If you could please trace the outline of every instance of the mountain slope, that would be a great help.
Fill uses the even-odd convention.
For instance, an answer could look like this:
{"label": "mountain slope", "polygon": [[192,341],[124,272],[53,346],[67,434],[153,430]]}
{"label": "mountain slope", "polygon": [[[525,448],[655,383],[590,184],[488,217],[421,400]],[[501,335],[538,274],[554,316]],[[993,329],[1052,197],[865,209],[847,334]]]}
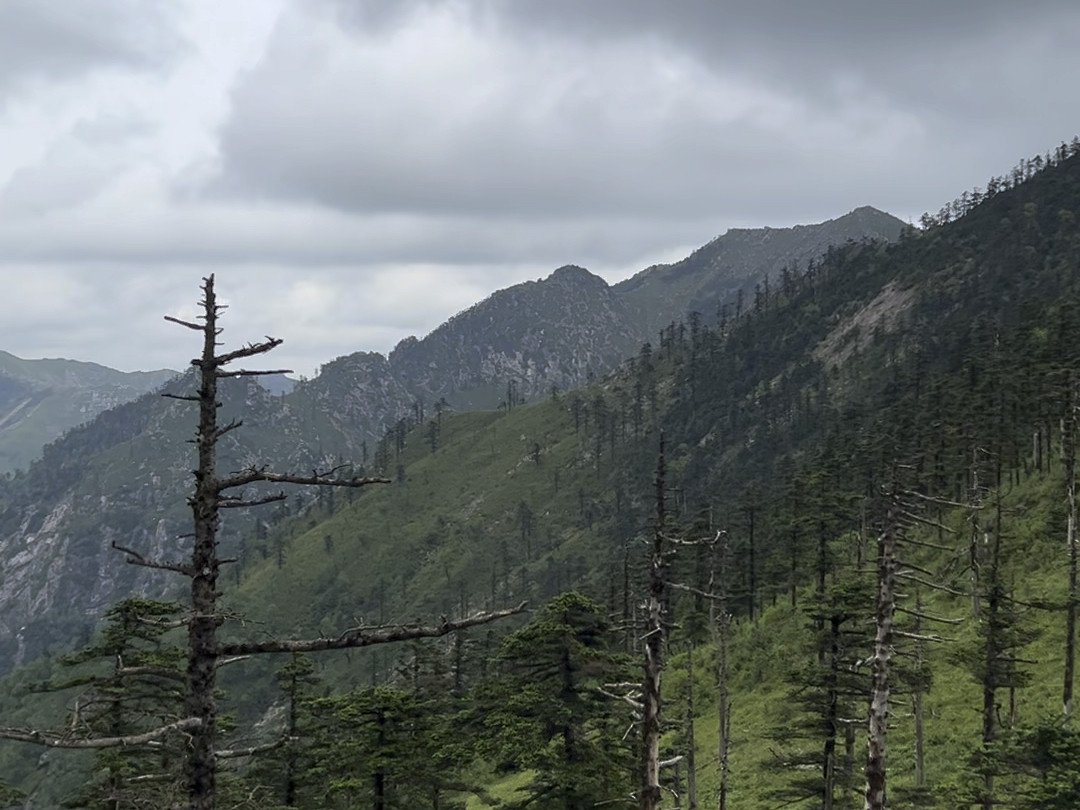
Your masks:
{"label": "mountain slope", "polygon": [[390,368],[410,391],[429,403],[445,396],[453,406],[492,407],[506,398],[507,387],[512,381],[518,398],[531,398],[547,394],[553,385],[565,391],[609,370],[638,349],[646,334],[634,322],[620,300],[604,280],[577,266],[564,266],[542,281],[527,282],[499,291],[443,324],[422,340],[411,338],[398,344],[389,357]]}
{"label": "mountain slope", "polygon": [[906,226],[900,219],[866,205],[838,218],[814,225],[799,225],[788,228],[731,229],[677,263],[651,267],[616,285],[615,291],[633,313],[640,327],[652,336],[670,323],[685,321],[693,308],[711,320],[719,304],[733,303],[738,291],[747,292],[766,277],[775,282],[783,267],[796,274],[805,270],[810,262],[819,260],[830,247],[867,239],[895,241]]}
{"label": "mountain slope", "polygon": [[[803,780],[815,771],[781,755],[802,744],[788,732],[780,749],[766,731],[794,714],[786,673],[815,666],[815,618],[786,605],[827,602],[872,559],[881,491],[903,474],[914,492],[959,503],[977,497],[987,531],[999,491],[1006,580],[1021,600],[1061,604],[1064,512],[1058,455],[1072,377],[1080,367],[1080,154],[987,197],[955,221],[904,234],[896,244],[853,243],[828,252],[813,270],[775,285],[736,320],[672,333],[597,385],[509,410],[446,415],[408,424],[376,454],[395,482],[354,498],[291,500],[286,514],[237,510],[228,527],[240,564],[229,572],[227,599],[265,632],[339,633],[344,627],[544,598],[572,586],[587,590],[631,626],[642,537],[650,531],[652,478],[662,429],[666,444],[671,529],[695,538],[726,530],[731,554],[724,571],[739,626],[732,667],[737,684],[740,805],[773,808],[779,770]],[[188,415],[142,405],[121,420],[104,417],[47,453],[43,463],[1,489],[3,555],[32,561],[34,547],[68,542],[57,528],[71,514],[92,515],[96,497],[105,526],[117,526],[113,503],[130,505],[128,543],[149,549],[148,511],[183,501],[184,486],[154,488],[153,475],[184,481],[183,437]],[[230,437],[222,466],[256,460],[301,466],[335,457],[346,409],[335,434],[324,412],[339,396],[327,387],[325,404],[305,385],[283,399],[237,387],[226,407],[246,420]],[[975,722],[971,668],[944,655],[933,664],[944,677],[932,696],[968,696],[928,713],[941,797],[949,779],[960,780]],[[970,507],[953,514],[942,508],[926,539],[946,550],[914,560],[954,592],[934,597],[928,612],[957,620],[970,614]],[[69,607],[64,619],[80,618],[95,577],[115,575],[90,539],[76,551],[92,574],[76,588],[55,586],[48,607]],[[394,671],[394,652],[367,651],[325,665],[344,684]],[[676,631],[700,645],[709,606],[691,596],[672,600]],[[707,556],[690,547],[671,558],[673,578],[710,589]],[[1017,703],[1024,718],[1057,711],[1057,684],[1042,676]],[[236,693],[258,707],[270,704],[271,688],[256,665],[236,670],[251,677]],[[953,633],[973,650],[985,622],[967,621]],[[378,356],[339,379],[382,373]],[[317,448],[304,432],[314,424],[327,427]],[[1056,636],[1037,650],[1043,658],[1060,648]],[[33,584],[18,592],[19,600],[35,597]],[[379,388],[392,403],[401,391]],[[466,642],[490,651],[489,639]],[[909,731],[892,737],[908,747]]]}
{"label": "mountain slope", "polygon": [[75,426],[89,421],[101,412],[133,399],[158,387],[177,373],[169,370],[125,373],[92,363],[58,359],[25,360],[0,350],[0,474],[27,467],[32,460],[40,456],[42,447]]}
{"label": "mountain slope", "polygon": [[[277,396],[254,384],[231,386],[224,391],[226,412],[244,419],[244,430],[232,432],[223,444],[223,465],[267,464],[283,470],[329,469],[342,464],[375,465],[393,473],[409,426],[441,410],[433,406],[443,397],[460,408],[499,403],[566,390],[603,375],[645,340],[615,291],[601,279],[578,267],[563,267],[548,278],[499,291],[420,340],[403,341],[388,358],[360,352],[328,363],[317,377]],[[102,609],[132,589],[158,594],[168,580],[124,565],[111,543],[163,553],[181,548],[174,539],[187,532],[186,498],[190,468],[187,412],[182,405],[149,396],[107,413],[50,447],[41,461],[0,491],[0,667],[38,654],[56,640],[85,632]],[[221,536],[228,549],[237,548],[266,518],[236,514],[227,521]],[[625,425],[629,392],[622,390],[617,408]],[[609,404],[606,419],[616,419],[616,408]],[[275,511],[274,520],[289,516]]]}

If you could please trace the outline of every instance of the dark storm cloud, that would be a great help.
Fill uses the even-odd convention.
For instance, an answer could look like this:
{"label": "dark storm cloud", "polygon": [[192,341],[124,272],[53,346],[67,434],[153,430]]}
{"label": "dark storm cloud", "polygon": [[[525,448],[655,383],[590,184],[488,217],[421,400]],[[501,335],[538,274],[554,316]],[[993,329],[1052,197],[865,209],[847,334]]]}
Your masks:
{"label": "dark storm cloud", "polygon": [[23,81],[30,79],[60,80],[79,77],[92,69],[113,66],[144,69],[162,65],[174,56],[180,44],[170,24],[171,2],[131,0],[5,0],[0,5],[0,98]]}

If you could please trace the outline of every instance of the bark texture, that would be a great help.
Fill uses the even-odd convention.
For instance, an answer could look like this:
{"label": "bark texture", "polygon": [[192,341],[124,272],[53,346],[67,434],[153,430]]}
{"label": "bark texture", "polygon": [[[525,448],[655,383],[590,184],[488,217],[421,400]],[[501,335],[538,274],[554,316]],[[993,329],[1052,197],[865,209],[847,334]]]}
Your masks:
{"label": "bark texture", "polygon": [[890,687],[890,671],[893,652],[893,627],[896,605],[896,570],[897,528],[891,509],[884,528],[878,540],[876,621],[876,631],[872,664],[872,676],[869,711],[868,748],[865,770],[865,810],[884,810],[886,803],[886,737],[888,726]]}
{"label": "bark texture", "polygon": [[656,518],[649,562],[649,592],[646,608],[647,631],[644,642],[642,697],[642,782],[638,797],[640,810],[655,810],[660,806],[661,792],[659,777],[660,763],[659,753],[661,696],[661,680],[665,635],[664,607],[667,595],[667,580],[665,567],[664,529],[666,520],[665,503],[665,475],[663,438],[661,438],[659,458],[655,480],[656,492]]}

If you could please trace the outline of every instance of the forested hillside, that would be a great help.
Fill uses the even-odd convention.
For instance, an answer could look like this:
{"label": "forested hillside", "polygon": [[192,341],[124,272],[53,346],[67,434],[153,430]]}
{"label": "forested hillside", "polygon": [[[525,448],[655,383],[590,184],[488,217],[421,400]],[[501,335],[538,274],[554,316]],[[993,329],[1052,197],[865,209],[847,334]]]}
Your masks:
{"label": "forested hillside", "polygon": [[0,350],[0,475],[27,468],[30,462],[40,457],[42,447],[60,436],[67,430],[89,421],[102,412],[131,400],[160,386],[177,373],[169,370],[126,373],[95,364],[61,359],[25,360]]}
{"label": "forested hillside", "polygon": [[[663,544],[664,618],[663,807],[683,806],[848,808],[862,805],[871,686],[891,690],[887,764],[889,807],[1075,807],[1080,799],[1080,743],[1069,702],[1076,603],[1075,415],[1080,364],[1080,151],[1074,144],[950,204],[892,244],[867,241],[838,246],[804,269],[782,268],[740,307],[720,306],[672,324],[617,373],[590,387],[488,412],[416,411],[371,448],[365,466],[391,482],[353,495],[332,491],[235,514],[237,564],[223,574],[223,599],[244,624],[271,638],[299,631],[332,638],[357,624],[379,626],[530,601],[531,614],[440,640],[305,657],[237,661],[221,671],[236,750],[287,738],[265,752],[233,759],[232,807],[582,807],[632,805],[640,782],[635,683],[642,679],[648,548]],[[80,808],[116,790],[133,806],[156,800],[172,760],[157,749],[135,748],[98,759]],[[7,725],[39,726],[58,699],[19,692],[33,680],[70,678],[70,667],[56,654],[8,679]],[[107,675],[117,658],[155,654],[159,668],[177,667],[170,635],[140,640],[122,630],[123,611],[113,616],[116,638],[72,665]],[[5,746],[1,761],[11,781],[45,801],[64,785],[35,771],[37,753]],[[269,430],[280,403],[252,401],[254,430]],[[154,718],[177,716],[164,677],[156,683]],[[656,484],[662,435],[666,454],[661,499]],[[148,721],[134,708],[119,721],[141,729]],[[105,721],[86,714],[66,718],[73,728]]]}

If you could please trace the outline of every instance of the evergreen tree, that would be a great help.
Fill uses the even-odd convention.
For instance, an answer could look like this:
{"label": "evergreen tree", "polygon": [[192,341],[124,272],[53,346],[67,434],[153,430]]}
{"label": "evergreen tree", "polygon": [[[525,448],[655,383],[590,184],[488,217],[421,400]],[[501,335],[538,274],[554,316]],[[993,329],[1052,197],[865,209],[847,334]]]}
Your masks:
{"label": "evergreen tree", "polygon": [[[183,716],[184,652],[175,631],[181,610],[179,604],[131,596],[106,611],[100,637],[93,643],[61,660],[69,675],[44,687],[50,689],[79,689],[68,726],[89,736],[122,737],[137,735],[173,722]],[[92,810],[148,810],[171,806],[182,794],[183,735],[176,733],[144,743],[102,749],[94,753],[94,774],[66,801],[67,806]]]}
{"label": "evergreen tree", "polygon": [[534,771],[535,775],[524,790],[526,795],[518,804],[539,810],[584,810],[603,802],[625,798],[631,793],[631,753],[622,742],[622,711],[600,692],[604,683],[623,680],[624,667],[611,649],[607,620],[600,606],[577,593],[564,593],[549,602],[529,624],[505,638],[496,657],[497,676],[482,692],[483,729],[490,738],[486,752],[505,769]]}

